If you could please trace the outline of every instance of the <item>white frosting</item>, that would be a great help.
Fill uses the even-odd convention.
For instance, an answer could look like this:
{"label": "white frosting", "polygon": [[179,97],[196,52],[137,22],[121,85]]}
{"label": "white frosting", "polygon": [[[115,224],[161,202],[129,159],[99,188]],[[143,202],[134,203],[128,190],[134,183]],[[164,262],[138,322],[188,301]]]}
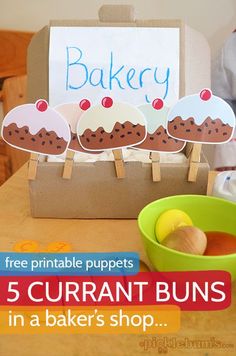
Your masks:
{"label": "white frosting", "polygon": [[[131,149],[122,149],[124,162],[139,162],[146,163],[150,164],[151,160],[150,159],[150,151],[142,151]],[[74,157],[74,162],[79,162],[92,163],[100,161],[114,161],[114,157],[111,151],[107,151],[97,155],[87,154],[87,155],[80,153],[76,153]],[[182,153],[160,153],[160,163],[178,163],[183,164],[187,162],[186,156]],[[47,162],[64,162],[66,157],[65,154],[58,156],[48,156]]]}
{"label": "white frosting", "polygon": [[190,96],[184,97],[177,102],[169,112],[168,117],[168,121],[172,121],[175,117],[180,116],[183,120],[187,120],[188,118],[193,117],[196,124],[201,125],[208,116],[213,120],[219,118],[223,123],[228,124],[232,127],[236,126],[235,125],[235,116],[233,111],[229,105],[222,99],[218,97],[213,95],[209,100],[205,101],[201,99],[199,94],[191,95]]}
{"label": "white frosting", "polygon": [[79,120],[81,115],[84,111],[80,108],[79,104],[74,102],[70,102],[72,103],[67,103],[61,104],[53,108],[63,116],[70,126],[72,132],[75,133],[76,133],[76,129],[78,121]]}
{"label": "white frosting", "polygon": [[106,108],[102,106],[102,104],[97,105],[93,107],[84,112],[81,116],[77,126],[77,132],[78,136],[82,135],[86,129],[90,129],[92,131],[96,131],[99,127],[103,127],[106,132],[109,133],[113,130],[115,123],[118,122],[122,124],[128,121],[135,125],[139,124],[146,127],[146,121],[144,115],[135,107],[126,103],[122,103],[114,103],[110,108]]}
{"label": "white frosting", "polygon": [[163,126],[165,129],[167,126],[167,116],[169,109],[163,105],[162,109],[158,110],[154,109],[152,105],[150,104],[146,104],[139,106],[140,111],[141,110],[145,117],[147,122],[147,130],[149,134],[153,134],[157,129],[158,127]]}
{"label": "white frosting", "polygon": [[42,112],[36,109],[35,104],[25,104],[16,107],[7,114],[3,121],[2,127],[5,126],[6,127],[13,123],[14,123],[20,128],[24,126],[28,126],[31,134],[34,135],[38,133],[43,127],[48,131],[55,131],[58,137],[62,138],[67,142],[69,142],[71,138],[71,133],[68,125],[66,121],[59,113],[52,109],[53,108],[48,107],[47,110]]}

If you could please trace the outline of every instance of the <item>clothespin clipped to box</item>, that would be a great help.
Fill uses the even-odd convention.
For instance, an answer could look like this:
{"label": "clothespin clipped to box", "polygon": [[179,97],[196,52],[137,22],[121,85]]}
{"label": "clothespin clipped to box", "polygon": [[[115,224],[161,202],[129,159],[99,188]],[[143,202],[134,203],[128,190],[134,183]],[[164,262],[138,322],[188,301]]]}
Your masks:
{"label": "clothespin clipped to box", "polygon": [[71,135],[70,143],[66,152],[66,156],[62,175],[63,179],[67,179],[67,180],[71,179],[73,167],[75,152],[84,153],[90,153],[84,150],[80,143],[78,139],[77,132],[77,128],[78,122],[83,114],[90,108],[90,101],[86,99],[83,99],[79,102],[73,102],[61,103],[54,108],[66,121],[70,127]]}
{"label": "clothespin clipped to box", "polygon": [[[113,22],[121,23],[125,22],[129,23],[129,22],[133,23],[135,19],[134,18],[134,9],[132,6],[126,5],[118,5],[120,6],[112,5],[104,5],[100,8],[99,13],[99,18],[100,22],[107,23],[115,23]],[[117,174],[117,178],[121,179],[125,177],[125,170],[122,151],[121,149],[114,149],[116,150],[112,150],[114,156],[116,173]]]}
{"label": "clothespin clipped to box", "polygon": [[149,157],[151,161],[152,177],[153,182],[161,182],[160,156],[160,152],[176,153],[182,150],[185,146],[185,142],[174,139],[168,135],[167,130],[167,120],[169,109],[161,98],[156,98],[150,103],[144,104],[139,106],[139,110],[143,113],[146,120],[147,126],[147,135],[145,139],[139,144],[134,147],[139,150],[149,151]]}
{"label": "clothespin clipped to box", "polygon": [[[189,156],[189,164],[188,181],[191,182],[196,182],[198,170],[200,162],[201,154],[202,144],[198,143],[194,143],[188,148],[191,150]],[[188,157],[188,153],[187,151],[187,155]]]}
{"label": "clothespin clipped to box", "polygon": [[152,176],[153,182],[157,182],[161,181],[160,161],[160,156],[159,152],[150,152],[150,158],[152,162]]}
{"label": "clothespin clipped to box", "polygon": [[30,156],[29,164],[28,169],[28,179],[31,180],[35,180],[37,172],[37,168],[38,164],[39,156],[37,153],[31,153]]}
{"label": "clothespin clipped to box", "polygon": [[63,169],[63,179],[71,179],[72,172],[73,168],[74,157],[75,153],[74,151],[68,150],[66,156],[65,163]]}
{"label": "clothespin clipped to box", "polygon": [[215,181],[216,178],[219,173],[218,171],[209,171],[208,176],[207,192],[206,194],[209,196],[213,195],[212,194]]}
{"label": "clothespin clipped to box", "polygon": [[121,149],[115,149],[117,150],[112,150],[113,153],[115,166],[117,178],[120,179],[125,178],[125,170],[122,151]]}

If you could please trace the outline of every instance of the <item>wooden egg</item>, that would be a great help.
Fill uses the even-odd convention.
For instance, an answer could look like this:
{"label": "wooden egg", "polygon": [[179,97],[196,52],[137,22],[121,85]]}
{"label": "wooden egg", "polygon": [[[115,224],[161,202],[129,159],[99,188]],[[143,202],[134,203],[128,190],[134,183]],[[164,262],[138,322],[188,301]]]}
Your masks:
{"label": "wooden egg", "polygon": [[207,244],[207,239],[205,233],[199,229],[195,227],[191,226],[183,226],[178,228],[172,232],[162,241],[162,245],[174,250],[185,253],[197,255],[203,255],[205,251]]}

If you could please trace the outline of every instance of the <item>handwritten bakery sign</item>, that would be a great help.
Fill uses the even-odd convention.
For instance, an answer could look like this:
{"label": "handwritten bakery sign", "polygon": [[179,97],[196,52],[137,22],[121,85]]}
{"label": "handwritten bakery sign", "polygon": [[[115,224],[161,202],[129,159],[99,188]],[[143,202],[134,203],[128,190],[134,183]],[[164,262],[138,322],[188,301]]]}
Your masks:
{"label": "handwritten bakery sign", "polygon": [[132,27],[50,27],[49,61],[49,101],[52,106],[67,102],[78,101],[86,97],[94,104],[100,102],[103,97],[110,96],[115,100],[128,102],[135,105],[150,103],[157,97],[164,99],[168,106],[179,99],[180,65],[180,28]]}

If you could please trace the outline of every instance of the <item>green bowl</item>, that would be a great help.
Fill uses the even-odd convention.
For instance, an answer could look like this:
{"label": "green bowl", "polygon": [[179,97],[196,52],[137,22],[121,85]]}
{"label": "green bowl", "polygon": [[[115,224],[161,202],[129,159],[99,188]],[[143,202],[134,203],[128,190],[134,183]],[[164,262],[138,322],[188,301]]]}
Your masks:
{"label": "green bowl", "polygon": [[191,218],[195,226],[205,231],[221,231],[236,235],[236,203],[213,197],[196,195],[178,195],[160,199],[149,204],[141,211],[138,217],[138,223],[149,260],[155,269],[162,272],[169,271],[189,271],[212,270],[222,270],[230,272],[233,280],[236,279],[236,254],[217,256],[198,256],[184,253],[173,250],[166,247],[157,242],[155,234],[155,225],[160,214],[169,209],[179,209],[187,213]]}

